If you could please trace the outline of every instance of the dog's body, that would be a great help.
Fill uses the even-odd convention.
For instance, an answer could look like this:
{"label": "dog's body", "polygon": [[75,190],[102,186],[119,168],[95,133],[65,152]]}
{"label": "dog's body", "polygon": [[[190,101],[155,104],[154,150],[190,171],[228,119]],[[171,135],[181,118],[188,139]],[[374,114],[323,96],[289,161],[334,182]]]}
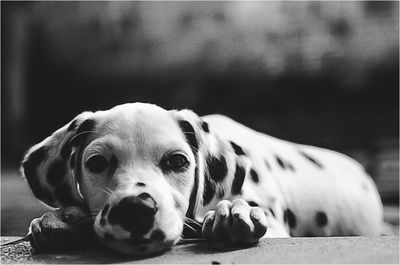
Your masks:
{"label": "dog's body", "polygon": [[[80,209],[87,209],[96,216],[94,228],[98,238],[117,251],[136,254],[157,252],[173,245],[180,239],[185,221],[189,218],[203,223],[203,236],[213,242],[234,243],[253,243],[263,237],[358,235],[380,235],[383,228],[382,205],[375,185],[359,164],[347,156],[320,148],[290,143],[256,132],[222,115],[213,115],[200,118],[191,111],[166,111],[154,105],[136,103],[117,106],[111,110],[92,113],[88,112],[82,114],[39,144],[29,150],[23,164],[23,170],[34,193],[38,198],[53,207],[63,207],[59,211],[70,214],[70,206]],[[68,224],[68,229],[74,230],[74,224],[70,224],[67,219],[53,216],[34,220],[30,226],[36,246],[43,246],[57,239],[57,233],[43,237],[44,231],[64,230],[57,223]],[[83,218],[83,212],[74,215]]]}
{"label": "dog's body", "polygon": [[245,178],[242,197],[247,201],[254,201],[263,208],[271,208],[282,225],[285,218],[290,227],[286,231],[292,236],[329,236],[352,235],[379,235],[382,231],[382,207],[378,193],[372,180],[358,163],[345,155],[329,150],[316,147],[296,144],[281,140],[252,130],[226,117],[218,115],[213,115],[204,118],[213,130],[217,130],[226,138],[242,146],[251,162],[254,173],[250,172],[250,177]]}

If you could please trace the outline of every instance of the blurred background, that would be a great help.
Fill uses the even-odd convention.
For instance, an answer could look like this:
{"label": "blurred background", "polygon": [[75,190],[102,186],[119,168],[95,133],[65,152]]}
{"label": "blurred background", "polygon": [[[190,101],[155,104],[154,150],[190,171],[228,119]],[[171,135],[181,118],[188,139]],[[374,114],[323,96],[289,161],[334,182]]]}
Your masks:
{"label": "blurred background", "polygon": [[329,148],[348,154],[363,164],[376,182],[385,205],[385,216],[387,221],[398,225],[399,182],[399,5],[398,1],[311,2],[68,2],[1,2],[1,235],[24,235],[32,218],[39,216],[47,209],[35,199],[17,170],[25,149],[40,141],[84,110],[106,109],[118,104],[137,101],[154,103],[166,108],[189,108],[201,115],[216,113],[225,114],[254,129],[287,140]]}

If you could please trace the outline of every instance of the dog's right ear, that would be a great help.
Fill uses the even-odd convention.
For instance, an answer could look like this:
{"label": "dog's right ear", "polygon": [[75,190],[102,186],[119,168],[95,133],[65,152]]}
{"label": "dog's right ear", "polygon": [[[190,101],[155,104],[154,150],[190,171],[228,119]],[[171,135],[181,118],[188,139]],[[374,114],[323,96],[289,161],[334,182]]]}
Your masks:
{"label": "dog's right ear", "polygon": [[40,200],[52,207],[71,206],[75,205],[81,206],[85,203],[79,189],[79,184],[75,178],[73,170],[75,161],[74,150],[76,147],[72,142],[77,142],[75,139],[86,133],[94,130],[96,124],[92,112],[83,112],[70,122],[39,143],[30,148],[25,155],[21,167],[21,171],[27,180],[30,187],[34,195]]}

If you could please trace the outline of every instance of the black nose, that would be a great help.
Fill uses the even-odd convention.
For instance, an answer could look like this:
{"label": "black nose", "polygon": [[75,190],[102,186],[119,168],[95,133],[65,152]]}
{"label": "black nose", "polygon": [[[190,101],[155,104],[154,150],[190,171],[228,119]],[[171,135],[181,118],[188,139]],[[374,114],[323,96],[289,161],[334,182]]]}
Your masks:
{"label": "black nose", "polygon": [[153,225],[154,221],[154,217],[158,210],[157,204],[153,198],[147,193],[143,193],[137,196],[129,196],[124,198],[120,201],[118,205],[114,206],[110,211],[108,217],[110,224],[118,224],[126,230],[131,232],[133,236],[140,236],[145,234]]}

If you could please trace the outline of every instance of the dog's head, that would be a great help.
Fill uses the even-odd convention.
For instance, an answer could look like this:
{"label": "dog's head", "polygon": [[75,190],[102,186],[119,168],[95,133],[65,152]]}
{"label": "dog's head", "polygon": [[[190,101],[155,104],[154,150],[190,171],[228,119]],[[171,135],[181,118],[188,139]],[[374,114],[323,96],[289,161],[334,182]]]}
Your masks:
{"label": "dog's head", "polygon": [[95,214],[94,229],[98,237],[110,247],[120,252],[135,254],[144,254],[157,252],[169,248],[180,239],[186,218],[201,220],[202,215],[218,200],[240,194],[244,178],[249,169],[248,162],[242,149],[234,143],[226,141],[216,134],[210,132],[207,124],[191,111],[168,111],[151,104],[133,103],[118,106],[106,111],[85,112],[77,116],[74,120],[28,151],[23,162],[23,171],[34,194],[42,201],[53,207],[80,205],[89,209],[91,213]]}

